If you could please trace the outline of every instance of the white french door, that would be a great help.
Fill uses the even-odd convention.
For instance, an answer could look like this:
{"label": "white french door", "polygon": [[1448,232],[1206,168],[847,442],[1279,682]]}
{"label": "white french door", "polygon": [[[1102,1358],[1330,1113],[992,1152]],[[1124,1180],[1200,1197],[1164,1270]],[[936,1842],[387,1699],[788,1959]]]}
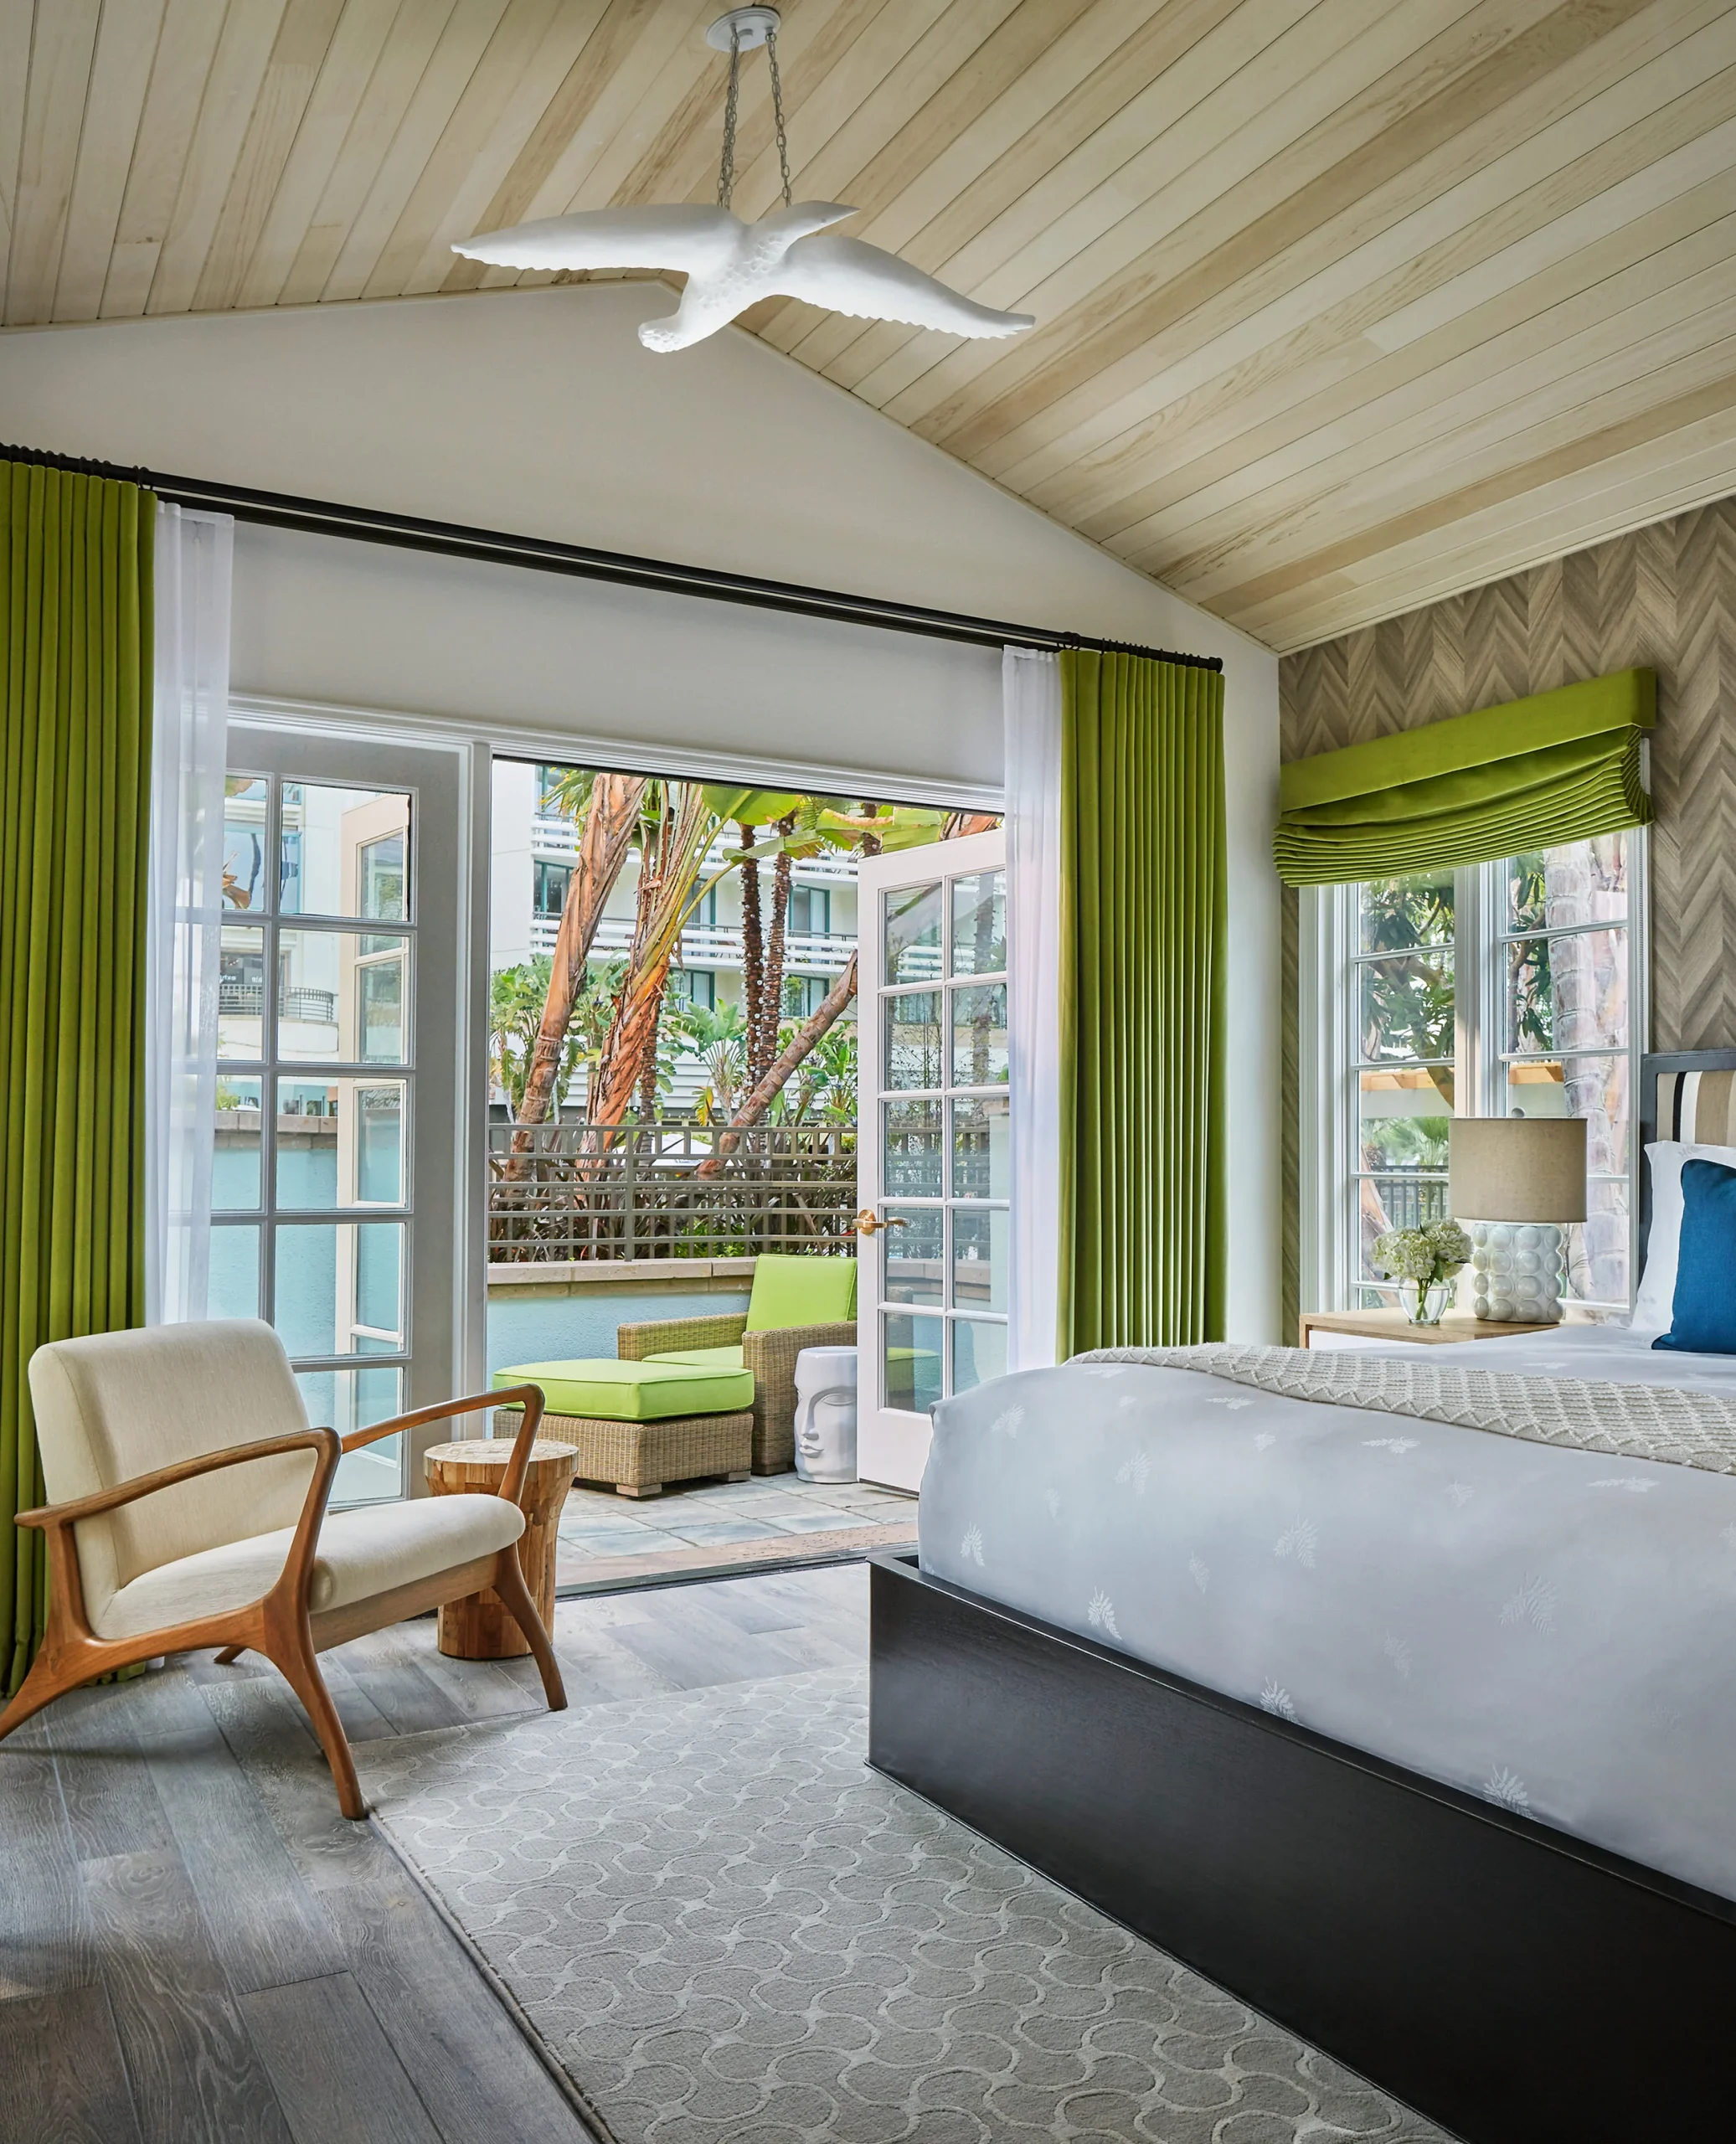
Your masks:
{"label": "white french door", "polygon": [[943,1398],[1003,1374],[1007,1367],[1010,1218],[1007,910],[1003,834],[999,830],[863,862],[858,883],[862,957],[860,1080],[859,1471],[863,1479],[915,1491],[926,1463],[933,1409]]}
{"label": "white french door", "polygon": [[[226,787],[209,1315],[267,1318],[285,1343],[312,1420],[346,1433],[454,1392],[459,1099],[457,1026],[461,966],[461,759],[448,750],[231,722]],[[333,1501],[379,1501],[420,1490],[420,1457],[396,1436],[342,1460]]]}

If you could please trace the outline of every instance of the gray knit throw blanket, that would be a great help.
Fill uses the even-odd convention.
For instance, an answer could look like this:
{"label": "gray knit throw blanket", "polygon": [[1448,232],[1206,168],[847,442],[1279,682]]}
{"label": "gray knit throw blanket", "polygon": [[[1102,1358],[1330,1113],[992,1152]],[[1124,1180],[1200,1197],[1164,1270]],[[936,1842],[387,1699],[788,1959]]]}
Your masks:
{"label": "gray knit throw blanket", "polygon": [[1070,1358],[1077,1365],[1126,1364],[1182,1369],[1219,1378],[1295,1399],[1397,1414],[1630,1459],[1650,1460],[1736,1475],[1736,1399],[1672,1388],[1433,1365],[1422,1348],[1400,1358],[1345,1351],[1209,1344],[1168,1348],[1126,1348],[1093,1350]]}

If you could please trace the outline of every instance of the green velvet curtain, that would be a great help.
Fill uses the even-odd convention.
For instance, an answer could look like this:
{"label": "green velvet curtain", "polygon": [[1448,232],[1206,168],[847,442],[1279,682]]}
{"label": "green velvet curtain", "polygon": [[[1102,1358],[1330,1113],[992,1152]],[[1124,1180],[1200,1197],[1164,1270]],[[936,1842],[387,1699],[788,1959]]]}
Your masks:
{"label": "green velvet curtain", "polygon": [[1523,850],[1554,847],[1648,822],[1652,813],[1641,775],[1640,741],[1656,720],[1655,673],[1638,668],[1288,764],[1280,771],[1280,815],[1274,849],[1280,875],[1291,885],[1340,884],[1493,860]]}
{"label": "green velvet curtain", "polygon": [[1226,1270],[1224,1100],[1227,868],[1221,672],[1120,653],[1080,651],[1063,653],[1061,1015],[1059,1357],[1095,1346],[1186,1343],[1223,1337]]}
{"label": "green velvet curtain", "polygon": [[145,893],[149,794],[153,496],[131,485],[0,461],[0,668],[5,692],[3,781],[0,781],[0,1077],[4,1080],[4,1123],[0,1136],[0,1692],[16,1689],[39,1637],[46,1595],[39,1535],[14,1528],[12,1515],[43,1497],[26,1373],[33,1350],[48,1340],[141,1323],[143,1317],[143,1033]]}

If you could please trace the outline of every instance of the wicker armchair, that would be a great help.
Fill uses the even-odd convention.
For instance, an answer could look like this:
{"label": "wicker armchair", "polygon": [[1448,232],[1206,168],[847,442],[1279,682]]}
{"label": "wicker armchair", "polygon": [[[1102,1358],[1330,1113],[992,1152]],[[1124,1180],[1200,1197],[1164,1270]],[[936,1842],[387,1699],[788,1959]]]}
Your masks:
{"label": "wicker armchair", "polygon": [[644,1360],[657,1356],[740,1347],[743,1366],[755,1374],[752,1471],[763,1476],[790,1470],[795,1462],[796,1358],[805,1348],[855,1345],[858,1329],[853,1321],[749,1332],[745,1312],[723,1316],[626,1324],[617,1327],[617,1355],[622,1360]]}

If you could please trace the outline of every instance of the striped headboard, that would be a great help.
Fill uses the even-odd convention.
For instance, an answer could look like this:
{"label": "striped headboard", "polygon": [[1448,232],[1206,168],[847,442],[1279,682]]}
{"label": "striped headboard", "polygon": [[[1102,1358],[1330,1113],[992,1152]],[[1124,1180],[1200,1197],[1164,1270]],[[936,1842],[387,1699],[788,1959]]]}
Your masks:
{"label": "striped headboard", "polygon": [[[1647,1054],[1642,1058],[1639,1116],[1641,1146],[1661,1139],[1736,1147],[1736,1049]],[[1642,1162],[1640,1172],[1640,1240],[1641,1265],[1650,1225],[1650,1172]]]}

